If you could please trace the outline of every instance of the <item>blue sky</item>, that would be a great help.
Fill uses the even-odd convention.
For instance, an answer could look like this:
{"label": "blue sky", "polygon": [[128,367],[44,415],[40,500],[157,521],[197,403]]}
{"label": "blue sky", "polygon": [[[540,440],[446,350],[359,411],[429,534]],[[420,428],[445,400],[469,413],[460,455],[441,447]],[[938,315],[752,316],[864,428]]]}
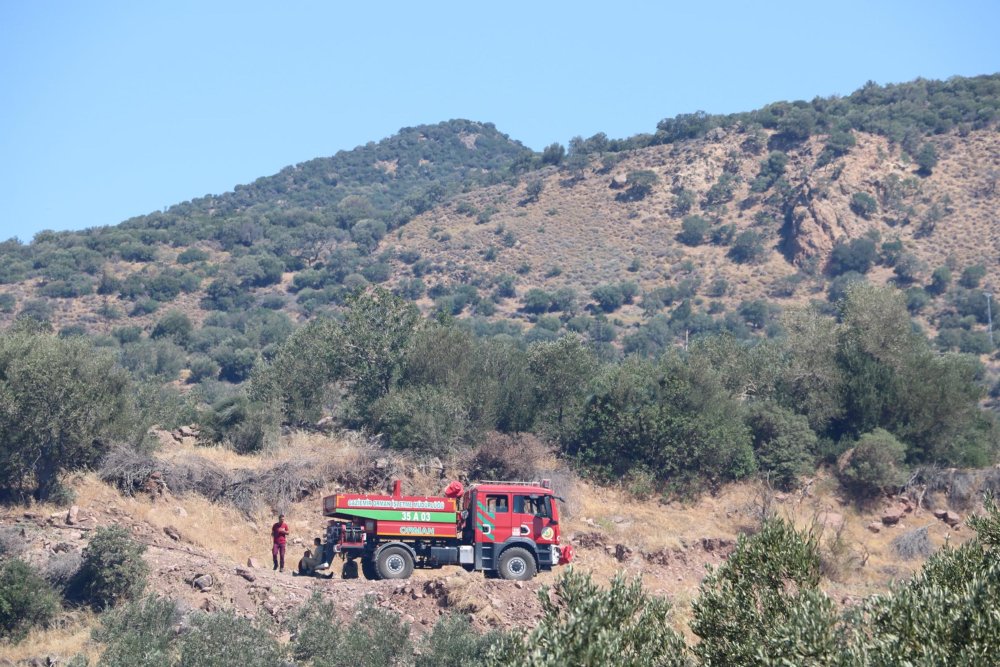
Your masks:
{"label": "blue sky", "polygon": [[602,131],[615,138],[653,130],[661,118],[698,110],[716,113],[749,110],[770,102],[849,93],[871,79],[880,83],[1000,72],[1000,2],[962,2],[666,2],[353,2],[73,2],[10,0],[0,3],[0,237],[27,240],[42,229],[72,229],[111,224],[208,193],[220,193],[293,164],[386,137],[402,127],[456,118],[488,121],[533,149]]}

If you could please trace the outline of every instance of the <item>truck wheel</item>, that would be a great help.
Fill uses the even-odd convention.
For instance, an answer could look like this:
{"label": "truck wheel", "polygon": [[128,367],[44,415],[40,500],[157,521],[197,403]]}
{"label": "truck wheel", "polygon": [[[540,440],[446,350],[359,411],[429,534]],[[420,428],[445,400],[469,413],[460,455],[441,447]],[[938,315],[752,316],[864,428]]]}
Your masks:
{"label": "truck wheel", "polygon": [[376,580],[380,579],[375,562],[368,558],[364,558],[361,562],[361,566],[362,572],[367,580]]}
{"label": "truck wheel", "polygon": [[357,562],[353,560],[348,560],[344,562],[342,570],[342,579],[354,579],[358,578],[358,571]]}
{"label": "truck wheel", "polygon": [[499,558],[498,567],[499,574],[502,579],[509,580],[526,581],[531,579],[535,576],[536,568],[534,557],[526,549],[518,547],[511,547],[503,552]]}
{"label": "truck wheel", "polygon": [[396,546],[388,547],[379,552],[376,563],[377,572],[380,578],[385,579],[408,579],[414,570],[414,563],[410,554],[406,549]]}

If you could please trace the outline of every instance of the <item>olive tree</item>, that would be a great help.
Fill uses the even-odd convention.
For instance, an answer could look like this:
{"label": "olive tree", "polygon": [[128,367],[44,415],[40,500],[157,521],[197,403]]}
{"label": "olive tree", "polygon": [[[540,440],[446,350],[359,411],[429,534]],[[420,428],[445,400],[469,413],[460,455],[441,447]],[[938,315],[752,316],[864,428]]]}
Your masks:
{"label": "olive tree", "polygon": [[24,497],[30,495],[41,501],[58,495],[62,475],[67,471],[91,467],[113,441],[137,441],[145,430],[136,399],[137,392],[128,373],[116,363],[109,353],[96,350],[84,339],[77,337],[66,339],[18,328],[0,332],[0,485],[3,491]]}

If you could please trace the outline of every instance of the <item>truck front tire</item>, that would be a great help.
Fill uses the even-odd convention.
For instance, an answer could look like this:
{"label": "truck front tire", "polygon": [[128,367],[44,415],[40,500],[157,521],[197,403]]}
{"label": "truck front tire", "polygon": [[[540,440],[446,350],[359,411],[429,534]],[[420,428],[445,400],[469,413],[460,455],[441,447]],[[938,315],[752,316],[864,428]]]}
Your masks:
{"label": "truck front tire", "polygon": [[381,579],[407,579],[413,573],[414,563],[412,556],[405,548],[397,546],[391,546],[383,549],[378,553],[375,565],[378,574]]}
{"label": "truck front tire", "polygon": [[498,563],[498,570],[500,578],[507,580],[526,581],[532,579],[536,573],[536,563],[531,553],[522,547],[511,547],[504,551],[500,556]]}

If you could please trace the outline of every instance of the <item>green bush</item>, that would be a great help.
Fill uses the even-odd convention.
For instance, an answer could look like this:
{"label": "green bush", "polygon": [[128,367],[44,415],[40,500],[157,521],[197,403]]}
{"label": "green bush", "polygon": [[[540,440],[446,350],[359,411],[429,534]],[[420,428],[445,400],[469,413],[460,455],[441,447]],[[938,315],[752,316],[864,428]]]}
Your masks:
{"label": "green bush", "polygon": [[493,633],[479,634],[466,616],[452,613],[441,617],[430,633],[425,634],[419,646],[414,665],[416,667],[466,667],[470,665],[485,664],[500,635]]}
{"label": "green bush", "polygon": [[697,246],[702,244],[705,239],[705,235],[708,230],[710,225],[708,221],[700,216],[687,216],[682,222],[682,231],[678,234],[677,239],[686,245],[691,246]]}
{"label": "green bush", "polygon": [[392,392],[378,401],[373,408],[374,422],[385,437],[387,446],[399,449],[412,449],[426,454],[442,456],[453,452],[464,443],[470,426],[467,408],[459,398],[448,390],[431,386],[420,386],[400,389]]}
{"label": "green bush", "polygon": [[739,263],[755,263],[763,260],[768,252],[764,244],[765,239],[763,235],[753,230],[747,230],[737,235],[728,253],[730,258]]}
{"label": "green bush", "polygon": [[179,639],[179,665],[186,667],[273,667],[283,664],[286,652],[269,628],[262,621],[252,621],[227,610],[218,613],[194,615],[191,620],[191,628]]}
{"label": "green bush", "polygon": [[318,665],[334,664],[338,657],[338,650],[341,640],[341,625],[331,622],[336,613],[335,606],[331,602],[326,602],[318,591],[313,591],[309,599],[290,617],[288,627],[292,638],[290,649],[293,658],[300,663]]}
{"label": "green bush", "polygon": [[625,302],[625,296],[620,285],[604,284],[597,287],[592,291],[591,295],[603,312],[608,313],[613,312],[622,306]]}
{"label": "green bush", "polygon": [[358,607],[352,620],[343,630],[335,660],[331,662],[316,661],[313,665],[350,665],[360,667],[377,667],[407,664],[411,658],[413,649],[411,643],[409,626],[403,621],[398,613],[376,607],[371,600],[366,598]]}
{"label": "green bush", "polygon": [[97,609],[105,609],[134,598],[142,593],[147,583],[149,569],[143,558],[146,546],[132,539],[128,531],[120,526],[100,527],[93,532],[82,554],[82,564],[77,576],[79,592],[90,605]]}
{"label": "green bush", "polygon": [[975,289],[979,287],[981,281],[986,273],[985,267],[980,264],[966,267],[963,271],[959,282],[961,286],[970,289]]}
{"label": "green bush", "polygon": [[0,565],[0,638],[7,639],[17,642],[24,637],[32,627],[48,625],[60,608],[58,596],[48,583],[26,563],[19,559],[11,559]]}
{"label": "green bush", "polygon": [[857,192],[852,195],[850,205],[851,209],[859,216],[867,220],[871,218],[878,210],[878,205],[876,199],[867,193],[861,192]]}
{"label": "green bush", "polygon": [[137,441],[145,431],[145,420],[138,407],[135,388],[129,374],[115,363],[109,352],[95,350],[85,338],[62,339],[27,328],[15,328],[0,333],[0,441],[3,445],[0,461],[0,490],[21,496],[32,495],[38,499],[50,498],[60,489],[63,473],[93,466],[111,441]]}
{"label": "green bush", "polygon": [[701,640],[693,649],[703,664],[718,666],[832,664],[835,653],[835,614],[832,602],[817,588],[820,581],[820,559],[816,536],[797,532],[792,525],[780,519],[769,518],[756,535],[741,534],[735,549],[724,564],[710,573],[702,582],[699,596],[694,603],[691,629]]}
{"label": "green bush", "polygon": [[754,448],[759,467],[779,488],[788,489],[796,485],[798,476],[804,474],[811,468],[813,461],[812,453],[817,446],[817,437],[805,416],[798,415],[787,409],[772,403],[759,403],[751,405],[748,412],[747,422],[753,434]]}
{"label": "green bush", "polygon": [[101,618],[101,627],[94,633],[96,638],[106,645],[99,663],[101,667],[158,667],[175,664],[173,645],[176,636],[175,627],[179,620],[179,615],[174,601],[154,596],[135,600],[105,613]]}
{"label": "green bush", "polygon": [[570,567],[557,579],[550,598],[547,588],[540,591],[539,596],[543,609],[543,617],[527,637],[521,638],[514,634],[497,639],[490,651],[490,665],[529,665],[533,667],[563,667],[569,665],[612,665],[624,667],[681,667],[689,664],[688,651],[682,638],[671,628],[670,605],[666,599],[649,595],[645,592],[639,579],[628,581],[622,573],[616,575],[607,590],[594,583],[589,574],[580,574]]}
{"label": "green bush", "polygon": [[852,239],[849,243],[839,242],[835,245],[830,255],[828,270],[831,275],[836,276],[851,271],[863,274],[867,273],[879,258],[875,243],[871,238],[864,238]]}
{"label": "green bush", "polygon": [[870,498],[891,489],[905,482],[903,463],[907,447],[886,430],[879,428],[862,436],[853,448],[839,473],[842,483],[853,493],[862,498]]}
{"label": "green bush", "polygon": [[254,401],[241,394],[222,399],[209,410],[200,415],[199,422],[201,426],[200,439],[206,443],[223,444],[239,453],[246,454],[260,452],[274,447],[278,437],[279,417],[277,407],[274,403]]}

